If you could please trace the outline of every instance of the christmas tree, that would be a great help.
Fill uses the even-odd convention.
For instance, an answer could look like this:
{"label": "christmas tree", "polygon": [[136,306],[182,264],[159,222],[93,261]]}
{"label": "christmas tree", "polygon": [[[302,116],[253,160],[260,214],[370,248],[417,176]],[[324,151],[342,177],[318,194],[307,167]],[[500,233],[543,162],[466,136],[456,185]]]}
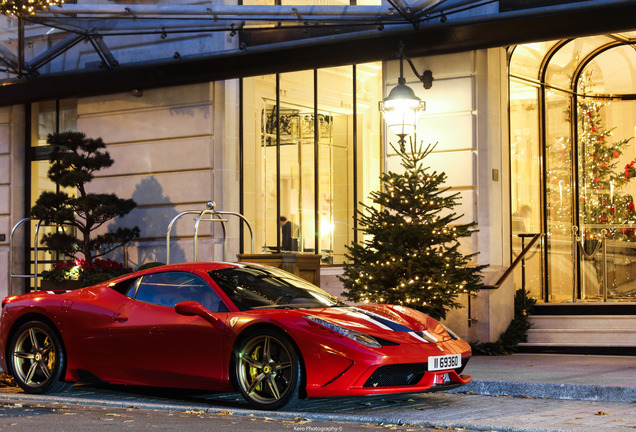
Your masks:
{"label": "christmas tree", "polygon": [[89,264],[93,262],[94,258],[102,256],[123,245],[139,235],[140,231],[138,227],[130,228],[120,228],[96,236],[92,233],[112,219],[126,215],[137,206],[133,199],[122,199],[113,194],[88,192],[86,186],[93,178],[96,171],[109,167],[114,163],[100,137],[96,139],[87,138],[80,132],[63,132],[49,135],[47,141],[52,149],[49,158],[51,165],[47,174],[49,179],[63,188],[71,188],[75,193],[43,191],[30,211],[32,216],[42,220],[49,224],[58,224],[74,227],[81,235],[80,239],[68,230],[60,230],[44,236],[42,241],[48,248],[77,258],[76,254],[81,253]]}
{"label": "christmas tree", "polygon": [[446,173],[431,172],[422,164],[425,157],[432,152],[434,145],[423,150],[411,142],[409,152],[401,145],[399,150],[394,148],[401,160],[404,173],[386,172],[381,176],[382,190],[370,193],[374,207],[359,203],[364,208],[357,214],[359,230],[367,237],[363,243],[353,243],[347,247],[348,252],[342,280],[347,291],[343,295],[350,300],[357,302],[385,303],[408,306],[428,314],[437,319],[445,318],[448,309],[461,307],[457,300],[458,294],[476,292],[481,286],[481,271],[485,266],[474,265],[470,262],[474,255],[463,255],[459,250],[460,244],[459,239],[470,237],[474,231],[475,223],[453,224],[461,217],[451,211],[458,203],[459,193],[448,194],[448,188],[441,188],[446,179]]}
{"label": "christmas tree", "polygon": [[548,158],[547,171],[547,213],[549,217],[548,233],[551,235],[561,235],[569,236],[573,233],[571,232],[572,218],[572,170],[571,172],[572,160],[571,141],[565,137],[554,141],[553,144],[546,148]]}
{"label": "christmas tree", "polygon": [[[610,140],[613,131],[604,128],[602,120],[606,103],[589,97],[579,97],[577,102],[578,118],[577,128],[579,145],[579,176],[581,184],[580,204],[583,217],[583,224],[595,226],[591,228],[586,228],[584,235],[587,239],[593,238],[604,228],[607,239],[635,241],[634,230],[624,225],[635,221],[633,197],[624,190],[632,177],[629,170],[634,166],[629,164],[623,170],[619,168],[620,159],[631,138],[614,141]],[[585,94],[592,76],[588,74],[582,80],[580,87],[581,93]]]}

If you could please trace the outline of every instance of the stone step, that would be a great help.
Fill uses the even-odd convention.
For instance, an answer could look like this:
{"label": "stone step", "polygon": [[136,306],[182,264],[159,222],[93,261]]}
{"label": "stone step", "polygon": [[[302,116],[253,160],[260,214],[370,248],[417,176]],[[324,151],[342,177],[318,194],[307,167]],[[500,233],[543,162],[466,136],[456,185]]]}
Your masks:
{"label": "stone step", "polygon": [[598,315],[590,316],[568,315],[554,316],[531,316],[530,320],[533,326],[528,332],[528,343],[520,345],[525,347],[540,346],[564,346],[571,347],[575,346],[598,347],[612,346],[617,347],[636,347],[636,316]]}
{"label": "stone step", "polygon": [[546,329],[540,330],[530,329],[528,332],[528,343],[541,345],[552,344],[574,346],[636,346],[636,329],[615,329],[591,331],[588,329]]}
{"label": "stone step", "polygon": [[636,316],[632,315],[551,315],[538,316],[534,315],[529,317],[532,324],[532,329],[538,330],[541,329],[587,329],[591,330],[606,329],[636,329]]}

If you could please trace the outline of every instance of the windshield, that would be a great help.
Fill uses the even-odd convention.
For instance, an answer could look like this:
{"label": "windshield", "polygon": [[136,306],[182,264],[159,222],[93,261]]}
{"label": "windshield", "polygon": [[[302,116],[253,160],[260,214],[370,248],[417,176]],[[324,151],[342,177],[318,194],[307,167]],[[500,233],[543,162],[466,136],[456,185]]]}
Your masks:
{"label": "windshield", "polygon": [[208,273],[214,281],[241,311],[246,310],[269,308],[319,308],[345,305],[341,300],[329,294],[312,284],[294,275],[276,268],[270,268],[250,266],[229,268],[211,271]]}

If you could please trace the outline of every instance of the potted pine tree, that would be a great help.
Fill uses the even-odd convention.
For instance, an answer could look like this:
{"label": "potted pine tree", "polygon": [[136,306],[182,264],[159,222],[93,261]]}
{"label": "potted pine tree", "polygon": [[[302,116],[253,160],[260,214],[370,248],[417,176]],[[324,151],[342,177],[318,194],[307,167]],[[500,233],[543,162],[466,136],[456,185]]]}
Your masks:
{"label": "potted pine tree", "polygon": [[[99,282],[92,271],[84,271],[93,268],[114,268],[121,272],[120,266],[100,263],[96,266],[95,260],[124,245],[133,239],[139,237],[140,230],[137,226],[130,228],[118,227],[97,235],[95,231],[114,219],[126,215],[136,207],[136,203],[131,199],[123,199],[112,193],[96,193],[88,191],[87,186],[94,178],[95,172],[111,166],[114,162],[101,138],[87,138],[84,133],[72,131],[49,134],[47,141],[51,148],[49,159],[51,165],[47,174],[48,178],[60,186],[61,191],[43,191],[32,208],[31,215],[35,218],[43,220],[47,224],[57,224],[75,229],[58,230],[43,236],[42,242],[49,250],[58,252],[75,259],[72,266],[67,264],[56,267],[44,274],[45,278],[54,279],[67,279],[73,276],[73,270],[66,271],[76,267],[77,278],[81,280],[91,274],[91,283]],[[104,273],[101,278],[105,280],[118,274]],[[76,261],[83,257],[83,264]]]}
{"label": "potted pine tree", "polygon": [[457,299],[459,294],[477,292],[481,286],[481,270],[487,266],[472,264],[472,254],[464,255],[459,249],[461,239],[471,236],[475,228],[475,223],[456,223],[461,216],[451,211],[458,203],[459,193],[448,193],[448,188],[443,187],[446,177],[445,172],[432,172],[424,164],[424,159],[432,152],[434,145],[423,149],[411,142],[408,150],[403,143],[399,149],[393,147],[401,159],[402,172],[386,172],[381,176],[382,190],[371,192],[372,206],[361,204],[363,208],[357,215],[359,228],[365,236],[365,241],[347,246],[348,263],[344,264],[344,275],[341,279],[347,291],[342,294],[350,300],[357,302],[386,303],[407,306],[425,313],[437,319],[444,319],[449,308],[457,308],[461,306]]}

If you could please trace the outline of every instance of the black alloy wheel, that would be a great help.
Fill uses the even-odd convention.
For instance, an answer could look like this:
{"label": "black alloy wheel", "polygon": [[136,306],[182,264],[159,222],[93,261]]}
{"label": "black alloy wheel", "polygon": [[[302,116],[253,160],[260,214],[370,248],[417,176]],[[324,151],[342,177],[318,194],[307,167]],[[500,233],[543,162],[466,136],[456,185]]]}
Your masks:
{"label": "black alloy wheel", "polygon": [[27,393],[38,394],[60,392],[69,389],[74,384],[63,381],[66,359],[61,339],[56,331],[47,324],[40,321],[31,321],[24,324],[15,332],[10,345],[8,366],[18,385]]}
{"label": "black alloy wheel", "polygon": [[290,408],[298,401],[301,381],[301,367],[299,357],[295,347],[282,332],[272,329],[261,329],[245,337],[239,345],[235,353],[234,370],[234,376],[239,390],[248,403],[258,409],[274,410],[282,408]]}

